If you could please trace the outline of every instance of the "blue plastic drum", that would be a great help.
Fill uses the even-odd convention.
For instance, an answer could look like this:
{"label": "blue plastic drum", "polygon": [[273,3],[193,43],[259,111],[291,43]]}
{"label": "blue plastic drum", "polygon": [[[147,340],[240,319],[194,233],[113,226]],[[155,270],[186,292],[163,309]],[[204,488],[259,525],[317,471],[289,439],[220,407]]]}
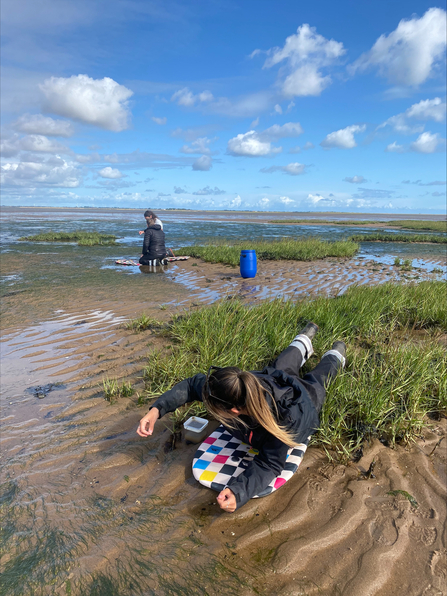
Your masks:
{"label": "blue plastic drum", "polygon": [[240,273],[243,278],[255,278],[257,271],[257,259],[255,250],[242,250],[240,256]]}

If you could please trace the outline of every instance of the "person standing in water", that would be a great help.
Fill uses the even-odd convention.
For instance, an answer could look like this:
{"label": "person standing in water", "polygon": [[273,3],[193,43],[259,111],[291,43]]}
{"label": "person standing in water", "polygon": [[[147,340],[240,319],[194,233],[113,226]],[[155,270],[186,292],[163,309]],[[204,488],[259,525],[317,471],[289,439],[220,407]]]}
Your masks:
{"label": "person standing in water", "polygon": [[345,363],[346,345],[341,341],[334,342],[331,349],[324,354],[315,368],[301,378],[298,371],[313,353],[312,339],[318,330],[318,325],[309,322],[285,350],[268,366],[261,371],[244,371],[235,366],[223,367],[211,366],[207,374],[200,373],[177,384],[171,389],[160,396],[140,422],[137,432],[142,438],[152,435],[156,420],[189,402],[202,400],[210,414],[222,424],[230,434],[258,451],[242,474],[230,479],[227,485],[218,495],[217,502],[224,511],[232,513],[268,486],[284,469],[289,448],[303,442],[318,429],[320,412],[326,397],[326,387]]}
{"label": "person standing in water", "polygon": [[163,231],[162,224],[153,211],[147,210],[144,214],[145,220],[146,218],[147,227],[145,231],[140,233],[144,233],[144,237],[142,254],[139,260],[140,265],[159,265],[166,256],[165,235]]}

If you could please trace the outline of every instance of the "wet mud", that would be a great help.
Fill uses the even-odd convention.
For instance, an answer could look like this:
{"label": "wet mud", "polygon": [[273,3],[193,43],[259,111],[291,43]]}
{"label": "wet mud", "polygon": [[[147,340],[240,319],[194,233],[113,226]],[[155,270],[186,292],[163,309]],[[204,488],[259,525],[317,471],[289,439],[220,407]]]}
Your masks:
{"label": "wet mud", "polygon": [[[2,339],[1,498],[3,557],[2,594],[144,595],[195,594],[369,596],[446,596],[446,505],[447,459],[446,420],[434,421],[413,446],[390,449],[376,440],[366,443],[354,462],[347,466],[331,463],[322,449],[309,448],[299,472],[282,488],[266,498],[253,500],[235,514],[223,514],[216,504],[215,493],[199,485],[192,477],[191,464],[196,448],[177,436],[174,450],[165,448],[173,439],[169,420],[158,421],[153,437],[144,440],[134,432],[147,407],[138,404],[143,388],[142,371],[153,350],[164,346],[164,339],[151,330],[135,333],[124,326],[127,320],[143,313],[163,321],[181,310],[234,294],[251,303],[281,295],[288,298],[342,294],[349,285],[437,278],[431,270],[404,272],[391,265],[358,258],[307,263],[276,262],[261,263],[255,280],[242,280],[237,269],[192,260],[168,268],[169,293],[160,293],[160,301],[127,294],[120,285],[114,295],[99,299],[94,290],[73,294],[51,315],[35,301],[32,325],[25,320],[4,330]],[[104,399],[103,380],[131,381],[135,394],[111,403]]]}

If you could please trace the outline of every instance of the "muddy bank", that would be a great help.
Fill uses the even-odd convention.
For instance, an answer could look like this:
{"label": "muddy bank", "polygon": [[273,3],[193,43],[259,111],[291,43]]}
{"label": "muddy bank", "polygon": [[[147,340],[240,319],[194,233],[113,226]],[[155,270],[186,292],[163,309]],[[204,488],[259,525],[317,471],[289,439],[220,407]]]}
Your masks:
{"label": "muddy bank", "polygon": [[[2,474],[6,555],[2,563],[5,594],[130,594],[234,594],[358,596],[446,596],[446,477],[447,455],[445,420],[435,421],[413,447],[390,449],[375,441],[365,446],[362,459],[346,467],[330,462],[322,449],[309,448],[298,474],[279,491],[263,499],[253,500],[236,514],[222,514],[215,501],[215,493],[195,483],[190,469],[196,447],[182,443],[174,452],[166,449],[170,434],[170,421],[160,421],[151,440],[139,438],[134,431],[146,408],[137,404],[143,391],[142,370],[153,349],[168,348],[167,341],[148,331],[137,334],[125,328],[125,321],[143,313],[165,321],[174,313],[234,293],[251,303],[280,294],[288,297],[339,293],[352,283],[380,283],[389,279],[405,281],[413,276],[435,276],[429,272],[403,272],[393,266],[355,259],[348,261],[333,260],[310,263],[262,262],[255,280],[241,280],[236,269],[194,261],[168,268],[171,291],[158,302],[125,291],[125,284],[106,296],[91,289],[64,296],[63,308],[54,301],[52,316],[41,317],[38,300],[34,304],[35,324],[13,328],[2,338]],[[134,396],[105,402],[102,383],[106,377],[132,382]],[[373,460],[375,478],[361,479]],[[37,388],[54,385],[43,397]]]}

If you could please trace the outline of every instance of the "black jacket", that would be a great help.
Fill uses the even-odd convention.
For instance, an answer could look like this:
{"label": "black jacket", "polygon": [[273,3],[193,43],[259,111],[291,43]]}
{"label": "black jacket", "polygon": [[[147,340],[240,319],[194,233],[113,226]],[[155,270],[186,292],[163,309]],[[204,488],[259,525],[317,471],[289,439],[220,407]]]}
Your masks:
{"label": "black jacket", "polygon": [[[237,429],[228,429],[231,434],[242,441],[251,445],[259,451],[244,472],[236,478],[232,478],[228,485],[235,495],[238,508],[266,487],[284,469],[288,446],[269,433],[251,418],[247,416],[240,417],[248,426],[238,424]],[[301,443],[317,430],[319,423],[318,413],[305,386],[300,380],[272,367],[267,367],[261,372],[253,372],[275,401],[279,417],[278,422],[293,432],[297,443]],[[206,379],[204,374],[200,373],[177,384],[170,390],[166,392],[152,405],[160,411],[160,417],[188,402],[202,401],[202,389]],[[271,396],[266,392],[266,399],[271,405]]]}
{"label": "black jacket", "polygon": [[147,227],[144,234],[143,248],[142,253],[145,260],[159,259],[166,256],[165,235],[160,225],[154,224]]}

